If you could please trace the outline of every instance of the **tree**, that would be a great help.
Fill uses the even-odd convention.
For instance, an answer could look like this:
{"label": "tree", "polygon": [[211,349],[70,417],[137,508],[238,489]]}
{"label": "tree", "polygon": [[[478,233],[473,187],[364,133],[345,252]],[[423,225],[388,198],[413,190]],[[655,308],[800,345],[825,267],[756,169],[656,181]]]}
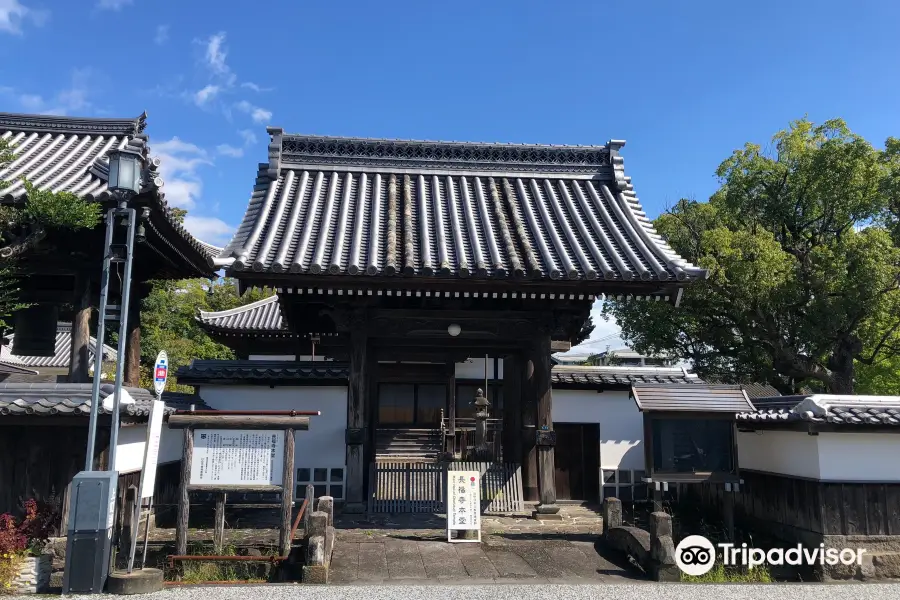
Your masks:
{"label": "tree", "polygon": [[213,340],[200,326],[197,320],[199,311],[219,311],[240,306],[272,295],[272,290],[249,290],[242,296],[238,295],[236,282],[231,279],[192,279],[179,281],[157,281],[152,283],[152,291],[143,301],[141,308],[141,352],[142,372],[148,372],[158,352],[163,349],[167,352],[172,373],[180,366],[189,364],[191,359],[234,359],[233,352],[227,347]]}
{"label": "tree", "polygon": [[[18,260],[41,245],[53,230],[91,228],[100,223],[100,210],[97,204],[87,202],[74,194],[67,192],[54,192],[39,189],[23,178],[26,200],[22,203],[0,206],[0,329],[8,326],[6,319],[15,311],[26,306],[20,300],[18,282],[23,274]],[[0,139],[0,169],[12,162],[15,158],[12,147],[7,140]],[[0,191],[8,187],[12,182],[0,180]]]}
{"label": "tree", "polygon": [[716,171],[721,187],[706,203],[683,199],[654,223],[677,253],[709,270],[709,279],[687,285],[679,308],[666,303],[609,302],[605,312],[619,320],[625,338],[641,353],[669,352],[692,361],[699,375],[720,380],[767,382],[787,394],[805,385],[835,393],[854,393],[858,364],[867,377],[884,372],[883,365],[900,361],[900,259],[898,215],[900,211],[900,142],[890,138],[883,152],[851,132],[841,119],[816,126],[804,118],[774,136],[771,153],[751,143],[734,152]]}

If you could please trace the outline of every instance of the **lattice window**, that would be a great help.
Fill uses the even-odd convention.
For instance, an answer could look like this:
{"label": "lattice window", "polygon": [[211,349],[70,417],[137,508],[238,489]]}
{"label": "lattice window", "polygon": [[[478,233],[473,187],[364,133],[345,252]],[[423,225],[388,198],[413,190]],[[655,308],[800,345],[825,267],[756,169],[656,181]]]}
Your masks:
{"label": "lattice window", "polygon": [[295,499],[302,500],[306,497],[306,485],[313,484],[315,497],[331,496],[336,500],[344,500],[345,486],[345,469],[341,467],[335,468],[313,467],[302,467],[297,469]]}
{"label": "lattice window", "polygon": [[648,485],[641,480],[646,476],[644,470],[609,470],[603,469],[602,474],[602,498],[613,497],[617,498],[624,502],[640,502],[648,500]]}

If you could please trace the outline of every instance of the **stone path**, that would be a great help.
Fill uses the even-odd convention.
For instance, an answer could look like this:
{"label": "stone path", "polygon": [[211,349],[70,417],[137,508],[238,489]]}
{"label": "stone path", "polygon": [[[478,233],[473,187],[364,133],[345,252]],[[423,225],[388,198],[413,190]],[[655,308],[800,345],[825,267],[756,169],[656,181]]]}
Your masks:
{"label": "stone path", "polygon": [[389,538],[365,542],[338,542],[335,546],[328,583],[360,585],[380,583],[441,583],[468,584],[516,581],[534,583],[586,583],[611,582],[628,583],[643,580],[640,575],[628,569],[612,563],[598,553],[593,543],[558,540],[541,541],[519,540],[513,542],[455,543],[440,541]]}

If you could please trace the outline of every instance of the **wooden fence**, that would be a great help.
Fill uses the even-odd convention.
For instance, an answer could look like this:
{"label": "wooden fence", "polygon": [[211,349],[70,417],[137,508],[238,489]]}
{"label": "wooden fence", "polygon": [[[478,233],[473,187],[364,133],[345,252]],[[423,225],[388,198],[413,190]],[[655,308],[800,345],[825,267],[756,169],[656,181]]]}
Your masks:
{"label": "wooden fence", "polygon": [[378,461],[371,465],[370,478],[369,513],[442,513],[445,509],[445,484],[447,471],[480,471],[482,513],[499,513],[522,512],[524,508],[521,469],[518,464],[482,462],[455,462],[447,464],[420,462]]}

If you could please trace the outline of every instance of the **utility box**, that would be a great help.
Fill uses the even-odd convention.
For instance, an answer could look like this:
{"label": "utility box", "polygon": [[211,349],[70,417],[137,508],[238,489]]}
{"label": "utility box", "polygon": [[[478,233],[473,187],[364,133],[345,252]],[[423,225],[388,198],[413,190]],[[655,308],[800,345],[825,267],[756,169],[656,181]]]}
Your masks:
{"label": "utility box", "polygon": [[103,592],[110,569],[112,541],[118,474],[114,471],[85,471],[77,474],[73,479],[70,498],[65,570],[63,584],[63,594],[87,594]]}

